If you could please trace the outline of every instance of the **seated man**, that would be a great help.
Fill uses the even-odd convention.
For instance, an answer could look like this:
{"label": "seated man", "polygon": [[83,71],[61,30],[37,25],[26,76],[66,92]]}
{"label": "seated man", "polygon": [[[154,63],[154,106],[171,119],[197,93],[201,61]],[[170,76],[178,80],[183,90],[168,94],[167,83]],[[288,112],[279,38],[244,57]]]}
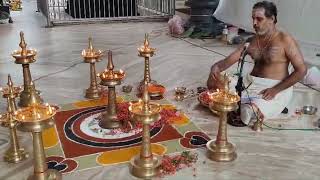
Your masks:
{"label": "seated man", "polygon": [[[272,2],[264,1],[254,4],[252,12],[253,27],[255,30],[256,34],[251,40],[249,47],[247,48],[247,52],[254,61],[254,66],[251,73],[244,77],[244,87],[247,88],[243,93],[242,98],[253,97],[247,102],[242,102],[240,110],[241,119],[244,124],[248,125],[251,120],[258,118],[265,119],[278,116],[288,104],[292,95],[292,86],[306,75],[306,67],[302,55],[294,38],[288,34],[280,31],[276,29],[277,17],[277,8]],[[207,83],[209,89],[214,89],[219,87],[221,80],[219,79],[221,71],[224,71],[239,60],[241,53],[244,49],[244,44],[224,59],[214,64],[211,68],[211,71]],[[292,64],[294,71],[289,75],[288,67],[290,63]]]}

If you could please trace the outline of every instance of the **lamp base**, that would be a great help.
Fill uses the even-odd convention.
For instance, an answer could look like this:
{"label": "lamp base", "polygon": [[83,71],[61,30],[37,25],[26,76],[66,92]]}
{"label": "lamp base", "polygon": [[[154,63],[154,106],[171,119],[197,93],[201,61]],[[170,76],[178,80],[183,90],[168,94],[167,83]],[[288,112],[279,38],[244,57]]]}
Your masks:
{"label": "lamp base", "polygon": [[112,115],[107,113],[109,112],[105,112],[98,118],[100,119],[99,124],[100,127],[106,129],[112,129],[121,127],[121,123],[120,122],[117,118],[117,115]]}
{"label": "lamp base", "polygon": [[27,180],[62,180],[62,176],[61,173],[56,170],[52,169],[49,169],[44,172],[40,173],[36,173],[29,176]]}
{"label": "lamp base", "polygon": [[133,157],[130,162],[130,173],[134,176],[140,178],[148,179],[156,176],[159,175],[160,171],[161,159],[159,156],[155,155],[154,155],[149,159],[142,159],[140,155],[136,155],[138,156]]}
{"label": "lamp base", "polygon": [[237,157],[235,146],[231,143],[228,142],[224,145],[217,144],[216,141],[212,140],[208,142],[207,141],[207,146],[206,144],[208,151],[207,150],[208,158],[214,161],[223,162],[229,162],[235,160]]}
{"label": "lamp base", "polygon": [[9,148],[5,153],[4,157],[4,161],[10,163],[18,163],[28,158],[29,155],[28,154],[23,148],[18,149],[20,150],[14,151],[14,148]]}

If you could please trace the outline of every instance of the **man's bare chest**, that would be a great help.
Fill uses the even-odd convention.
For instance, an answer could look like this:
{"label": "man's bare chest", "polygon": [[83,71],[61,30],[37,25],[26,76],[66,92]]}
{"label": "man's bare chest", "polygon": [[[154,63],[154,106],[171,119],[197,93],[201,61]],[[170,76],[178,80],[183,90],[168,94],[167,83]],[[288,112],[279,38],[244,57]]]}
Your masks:
{"label": "man's bare chest", "polygon": [[248,49],[248,53],[255,62],[255,63],[266,64],[270,64],[282,62],[284,61],[285,53],[284,49],[280,44],[274,43],[273,43],[266,47],[259,47],[256,43],[252,43],[249,47]]}

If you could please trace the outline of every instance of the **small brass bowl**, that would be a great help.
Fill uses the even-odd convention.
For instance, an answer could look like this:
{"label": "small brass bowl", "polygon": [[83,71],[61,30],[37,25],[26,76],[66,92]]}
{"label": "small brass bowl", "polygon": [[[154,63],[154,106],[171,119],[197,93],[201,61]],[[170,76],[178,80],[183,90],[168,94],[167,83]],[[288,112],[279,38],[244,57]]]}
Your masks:
{"label": "small brass bowl", "polygon": [[175,93],[181,95],[187,94],[186,93],[187,89],[185,88],[187,87],[176,87],[175,89]]}
{"label": "small brass bowl", "polygon": [[126,93],[130,93],[131,92],[133,87],[129,85],[126,85],[122,86],[122,91]]}
{"label": "small brass bowl", "polygon": [[312,115],[314,115],[317,111],[317,107],[311,106],[304,106],[302,110],[303,114]]}

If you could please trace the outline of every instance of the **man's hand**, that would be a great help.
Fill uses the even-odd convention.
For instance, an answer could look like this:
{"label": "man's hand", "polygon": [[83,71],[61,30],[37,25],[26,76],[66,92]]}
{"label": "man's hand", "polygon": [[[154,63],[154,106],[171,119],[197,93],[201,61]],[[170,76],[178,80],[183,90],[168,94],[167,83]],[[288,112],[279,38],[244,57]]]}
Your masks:
{"label": "man's hand", "polygon": [[223,87],[223,84],[220,78],[220,70],[217,66],[213,66],[211,69],[210,76],[212,78],[210,78],[212,81],[213,86],[215,89],[219,88],[219,89]]}
{"label": "man's hand", "polygon": [[275,98],[274,97],[280,92],[275,88],[274,87],[272,88],[268,88],[263,90],[258,94],[261,94],[263,99],[267,100],[271,100]]}

